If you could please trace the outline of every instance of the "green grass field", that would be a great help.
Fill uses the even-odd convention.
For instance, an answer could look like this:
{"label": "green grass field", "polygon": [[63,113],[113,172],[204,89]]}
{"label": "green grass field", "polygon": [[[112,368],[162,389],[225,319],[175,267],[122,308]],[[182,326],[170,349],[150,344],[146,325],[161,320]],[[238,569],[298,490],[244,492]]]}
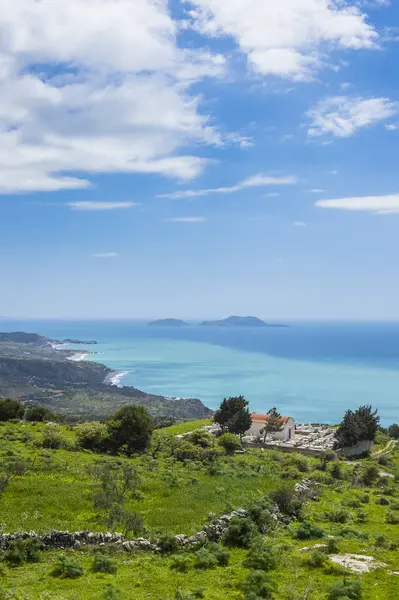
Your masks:
{"label": "green grass field", "polygon": [[[128,500],[127,508],[142,515],[147,536],[160,532],[179,533],[194,533],[215,516],[257,500],[284,484],[292,484],[306,477],[320,482],[318,499],[304,504],[302,520],[322,528],[323,539],[296,540],[293,535],[300,523],[279,527],[269,534],[278,564],[269,574],[278,588],[272,597],[276,600],[326,600],[329,587],[344,580],[344,574],[329,563],[321,567],[309,566],[309,552],[301,549],[325,542],[331,535],[337,540],[339,552],[370,555],[387,566],[362,575],[347,573],[346,579],[362,582],[363,600],[393,600],[399,597],[399,568],[399,524],[387,523],[387,514],[399,514],[399,482],[393,476],[399,474],[399,448],[395,448],[382,466],[373,458],[358,463],[341,465],[342,479],[333,479],[330,473],[332,462],[323,473],[319,460],[274,452],[253,450],[235,456],[221,456],[214,467],[195,461],[179,462],[161,455],[154,459],[148,454],[129,459],[104,456],[74,449],[75,438],[73,428],[63,426],[62,431],[71,449],[48,450],[40,447],[43,424],[3,423],[0,427],[0,463],[2,468],[12,465],[14,474],[0,499],[0,527],[3,532],[66,530],[106,530],[92,501],[98,485],[93,478],[92,468],[97,462],[134,465],[140,479],[137,496]],[[113,549],[106,549],[117,564],[117,574],[91,573],[93,549],[64,552],[80,563],[84,570],[83,575],[75,579],[64,579],[50,576],[61,551],[42,551],[39,562],[12,567],[0,562],[0,600],[11,598],[22,600],[192,600],[203,597],[207,600],[244,600],[243,585],[250,571],[243,564],[248,550],[231,548],[229,566],[200,570],[191,565],[186,573],[171,568],[176,557],[155,555],[143,552],[135,554]],[[370,464],[393,477],[376,478],[370,486],[361,483],[358,476]],[[163,432],[172,436],[202,426],[204,421],[168,427]]]}

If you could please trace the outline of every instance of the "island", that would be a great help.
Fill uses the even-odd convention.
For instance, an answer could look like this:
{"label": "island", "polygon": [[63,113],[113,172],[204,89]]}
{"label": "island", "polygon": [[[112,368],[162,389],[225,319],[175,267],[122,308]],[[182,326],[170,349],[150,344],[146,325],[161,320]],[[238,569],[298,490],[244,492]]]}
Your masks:
{"label": "island", "polygon": [[163,327],[181,327],[188,326],[188,323],[182,320],[170,318],[165,318],[167,319],[161,319],[153,321],[149,323],[148,322],[148,326]]}
{"label": "island", "polygon": [[81,340],[66,338],[68,339],[64,339],[62,343],[68,344],[79,345],[79,344],[86,345],[96,345],[97,343],[97,341],[93,340]]}
{"label": "island", "polygon": [[268,323],[262,320],[257,317],[251,316],[242,317],[233,315],[227,318],[221,320],[207,321],[202,322],[199,326],[228,327],[249,327],[253,328],[268,327],[286,327],[286,325],[280,324],[276,324]]}

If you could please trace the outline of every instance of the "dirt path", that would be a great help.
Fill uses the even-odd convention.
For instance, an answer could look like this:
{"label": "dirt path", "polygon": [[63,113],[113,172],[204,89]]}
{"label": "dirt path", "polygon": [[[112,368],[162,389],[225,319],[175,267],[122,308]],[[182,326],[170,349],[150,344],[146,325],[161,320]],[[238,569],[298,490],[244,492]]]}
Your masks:
{"label": "dirt path", "polygon": [[372,457],[377,457],[384,456],[391,453],[394,449],[398,442],[397,440],[390,440],[383,449],[380,450],[372,453]]}

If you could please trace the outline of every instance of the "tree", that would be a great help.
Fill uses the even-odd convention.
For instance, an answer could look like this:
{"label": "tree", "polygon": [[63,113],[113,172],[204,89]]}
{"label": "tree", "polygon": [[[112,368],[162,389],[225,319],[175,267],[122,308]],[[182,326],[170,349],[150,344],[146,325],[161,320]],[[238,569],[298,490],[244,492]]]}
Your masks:
{"label": "tree", "polygon": [[83,448],[97,452],[100,452],[104,450],[106,446],[108,435],[108,427],[103,423],[94,421],[92,422],[85,422],[75,427],[75,431],[78,444]]}
{"label": "tree", "polygon": [[54,412],[47,408],[35,405],[28,407],[25,413],[24,417],[26,421],[31,422],[39,422],[58,421],[58,417]]}
{"label": "tree", "polygon": [[218,445],[225,449],[227,454],[232,454],[241,447],[240,439],[235,435],[231,433],[223,433],[218,439]]}
{"label": "tree", "polygon": [[18,401],[9,399],[0,399],[0,421],[8,421],[14,419],[22,419],[24,412],[24,408],[23,404]]}
{"label": "tree", "polygon": [[264,442],[268,434],[281,432],[284,426],[282,421],[282,417],[275,407],[268,411],[264,429]]}
{"label": "tree", "polygon": [[220,425],[223,432],[230,432],[238,435],[242,435],[249,430],[252,424],[251,416],[248,407],[248,402],[242,395],[237,397],[231,397],[223,400],[219,408],[216,412],[213,420]]}
{"label": "tree", "polygon": [[377,414],[377,410],[373,411],[371,405],[360,406],[355,412],[350,410],[346,411],[343,419],[337,431],[337,438],[339,447],[353,446],[362,441],[374,442],[379,425],[380,418]]}
{"label": "tree", "polygon": [[152,419],[144,407],[138,406],[125,406],[116,412],[107,422],[108,434],[108,444],[111,451],[115,453],[121,450],[130,455],[137,451],[141,451],[148,447],[150,443],[152,433],[154,428],[154,424]]}
{"label": "tree", "polygon": [[388,434],[391,438],[398,439],[399,439],[399,425],[395,423],[388,428]]}

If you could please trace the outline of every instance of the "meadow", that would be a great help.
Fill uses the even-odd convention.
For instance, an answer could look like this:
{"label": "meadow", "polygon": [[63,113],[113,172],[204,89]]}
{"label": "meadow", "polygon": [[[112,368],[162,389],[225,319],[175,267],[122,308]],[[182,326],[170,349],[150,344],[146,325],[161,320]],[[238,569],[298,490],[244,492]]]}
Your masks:
{"label": "meadow", "polygon": [[[164,452],[143,454],[129,458],[100,455],[77,447],[74,427],[60,426],[65,443],[58,449],[42,448],[42,440],[46,425],[39,423],[9,422],[0,424],[0,472],[12,474],[0,498],[0,527],[2,532],[68,530],[106,531],[105,511],[94,500],[101,490],[101,483],[95,476],[96,470],[110,464],[115,469],[133,468],[137,480],[135,490],[125,496],[125,509],[142,518],[142,534],[149,538],[171,534],[193,534],[216,517],[239,507],[253,506],[260,515],[263,500],[271,493],[290,488],[305,478],[317,482],[317,498],[304,501],[299,514],[255,537],[253,544],[267,544],[273,557],[272,568],[265,568],[268,586],[253,582],[254,569],[246,562],[251,549],[231,545],[223,547],[229,554],[225,565],[211,563],[199,567],[197,551],[174,550],[164,554],[142,552],[130,553],[114,547],[103,547],[103,553],[114,566],[117,572],[97,573],[92,571],[94,550],[87,548],[66,551],[40,550],[37,563],[23,561],[16,566],[9,563],[4,555],[0,568],[0,599],[13,598],[21,600],[191,600],[195,598],[249,600],[272,598],[280,600],[358,600],[389,600],[399,597],[399,453],[396,446],[389,446],[387,455],[348,463],[334,460],[323,465],[319,459],[269,451],[253,450],[233,455],[221,454],[214,461],[178,460]],[[371,556],[383,566],[361,575],[333,564],[327,551],[313,550],[316,544],[328,544],[333,538],[335,554],[353,553]],[[61,555],[80,565],[79,577],[51,575]],[[208,423],[195,421],[163,429],[162,435],[170,438]],[[331,590],[345,583],[361,585],[361,597],[348,588],[341,595],[331,596]],[[389,439],[379,434],[377,452],[385,447]]]}

